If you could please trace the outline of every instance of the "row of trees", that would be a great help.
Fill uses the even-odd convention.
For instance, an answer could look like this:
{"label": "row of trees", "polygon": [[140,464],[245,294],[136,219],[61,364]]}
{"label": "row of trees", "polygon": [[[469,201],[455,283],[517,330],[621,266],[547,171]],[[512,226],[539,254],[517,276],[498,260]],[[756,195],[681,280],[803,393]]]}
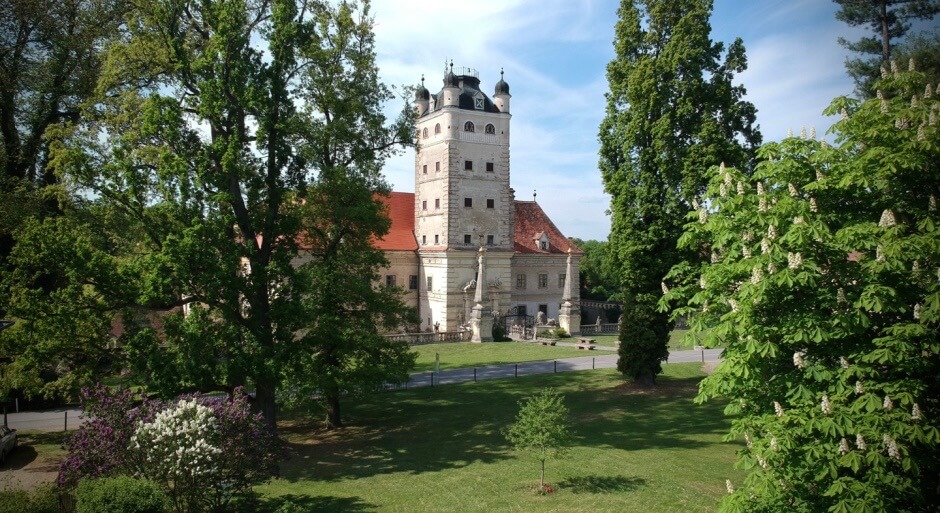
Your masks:
{"label": "row of trees", "polygon": [[[0,105],[4,202],[1,309],[18,323],[0,334],[0,393],[67,397],[100,376],[130,368],[149,390],[168,397],[180,391],[255,387],[257,405],[269,426],[275,426],[277,401],[302,401],[317,393],[327,405],[329,425],[340,426],[339,396],[405,378],[413,360],[406,345],[387,342],[377,330],[414,320],[394,289],[372,287],[371,280],[385,259],[369,242],[390,228],[380,196],[389,190],[380,172],[384,159],[411,143],[413,123],[408,109],[389,122],[380,108],[395,95],[378,80],[369,2],[303,2],[292,0],[148,0],[131,4],[98,0],[3,2]],[[110,344],[115,325],[122,328],[118,345]]]}
{"label": "row of trees", "polygon": [[[940,5],[926,1],[841,2],[837,17],[851,25],[871,25],[879,36],[845,44],[850,50],[878,54],[872,61],[850,60],[847,65],[865,102],[840,97],[826,112],[844,117],[833,129],[836,146],[817,140],[815,133],[761,146],[753,109],[731,78],[747,66],[740,40],[731,45],[720,62],[723,48],[708,38],[711,2],[691,0],[681,2],[623,1],[614,44],[617,55],[608,67],[608,112],[600,128],[600,167],[606,190],[612,195],[612,232],[606,250],[618,272],[625,307],[619,370],[639,383],[652,384],[665,355],[671,317],[691,316],[694,337],[726,349],[719,369],[702,383],[700,398],[727,397],[733,420],[729,439],[744,438],[739,464],[749,471],[745,483],[722,502],[721,511],[927,511],[938,502],[938,367],[940,363],[940,291],[936,277],[940,244],[936,203],[940,194],[937,121],[940,91],[936,69],[902,71],[890,58],[893,43],[909,30],[908,20],[933,18]],[[930,36],[909,39],[900,51],[920,52],[935,63]]]}

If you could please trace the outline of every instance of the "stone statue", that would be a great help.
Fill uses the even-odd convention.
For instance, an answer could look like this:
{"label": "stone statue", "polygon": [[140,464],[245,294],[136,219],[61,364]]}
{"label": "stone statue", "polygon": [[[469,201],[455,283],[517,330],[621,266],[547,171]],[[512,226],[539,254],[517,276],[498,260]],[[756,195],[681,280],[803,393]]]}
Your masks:
{"label": "stone statue", "polygon": [[536,320],[536,324],[539,325],[544,325],[546,320],[546,317],[544,312],[540,311],[537,313]]}

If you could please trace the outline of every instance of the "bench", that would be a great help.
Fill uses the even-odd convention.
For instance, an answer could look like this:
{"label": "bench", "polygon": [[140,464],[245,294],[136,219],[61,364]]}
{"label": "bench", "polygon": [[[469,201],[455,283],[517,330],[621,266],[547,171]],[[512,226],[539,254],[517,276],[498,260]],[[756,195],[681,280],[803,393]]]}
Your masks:
{"label": "bench", "polygon": [[592,350],[596,347],[594,346],[595,339],[585,338],[578,338],[578,342],[576,345],[577,349]]}
{"label": "bench", "polygon": [[538,342],[542,345],[547,346],[554,346],[556,345],[556,341],[552,340],[541,340]]}

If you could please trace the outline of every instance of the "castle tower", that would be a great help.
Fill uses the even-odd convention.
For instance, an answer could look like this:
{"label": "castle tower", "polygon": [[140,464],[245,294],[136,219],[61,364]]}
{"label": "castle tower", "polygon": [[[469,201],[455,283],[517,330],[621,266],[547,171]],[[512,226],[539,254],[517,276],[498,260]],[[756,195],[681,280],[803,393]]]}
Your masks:
{"label": "castle tower", "polygon": [[[509,85],[501,78],[495,87],[494,101],[481,91],[479,73],[469,68],[454,69],[452,62],[445,74],[442,89],[433,96],[422,84],[415,93],[417,144],[415,163],[415,227],[421,275],[419,306],[423,329],[453,330],[469,322],[476,288],[484,285],[492,311],[504,311],[509,307],[511,277],[510,262],[514,249],[513,204],[510,188],[510,138]],[[478,249],[483,246],[487,247],[485,283],[477,284]]]}

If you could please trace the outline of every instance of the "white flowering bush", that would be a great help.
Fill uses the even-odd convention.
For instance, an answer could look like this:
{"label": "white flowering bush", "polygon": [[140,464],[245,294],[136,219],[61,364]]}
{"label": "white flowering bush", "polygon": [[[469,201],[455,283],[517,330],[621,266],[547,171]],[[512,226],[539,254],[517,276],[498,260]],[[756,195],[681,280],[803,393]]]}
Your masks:
{"label": "white flowering bush", "polygon": [[176,405],[159,412],[151,422],[141,423],[130,440],[131,450],[137,453],[138,472],[141,476],[166,485],[176,511],[181,512],[202,511],[220,476],[220,468],[218,462],[222,452],[219,446],[219,426],[213,410],[194,399],[180,400]]}
{"label": "white flowering bush", "polygon": [[[698,401],[725,396],[733,421],[729,439],[745,440],[738,464],[749,472],[743,483],[725,482],[729,493],[719,508],[725,512],[926,512],[940,502],[940,265],[940,132],[938,128],[940,85],[926,85],[923,73],[888,73],[879,86],[890,92],[863,103],[843,97],[834,101],[828,112],[844,117],[834,128],[836,145],[803,136],[765,145],[759,153],[762,160],[752,177],[733,169],[714,168],[707,199],[709,213],[692,212],[680,245],[714,257],[691,276],[679,267],[665,281],[662,309],[674,308],[675,316],[690,316],[690,337],[703,338],[706,345],[726,347],[721,365],[701,385]],[[740,183],[743,194],[729,195],[727,183]]]}

